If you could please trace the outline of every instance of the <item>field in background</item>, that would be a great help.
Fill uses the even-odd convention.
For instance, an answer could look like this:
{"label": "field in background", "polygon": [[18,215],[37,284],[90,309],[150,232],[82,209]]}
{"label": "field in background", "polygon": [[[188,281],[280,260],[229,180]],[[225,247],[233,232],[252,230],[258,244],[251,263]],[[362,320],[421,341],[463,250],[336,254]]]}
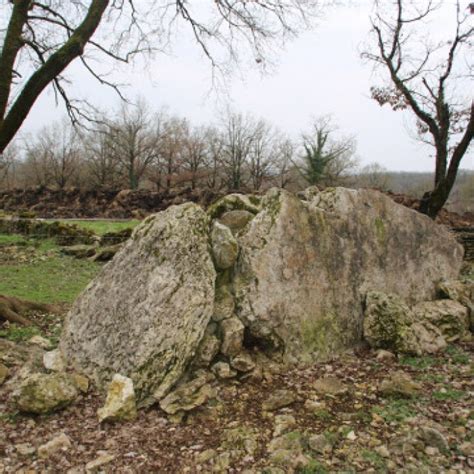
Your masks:
{"label": "field in background", "polygon": [[[124,229],[133,228],[137,226],[141,222],[138,220],[126,220],[122,221],[102,220],[58,220],[67,224],[74,224],[83,229],[90,230],[96,234],[100,236],[110,232],[118,232]],[[55,222],[52,219],[51,222]]]}
{"label": "field in background", "polygon": [[[56,244],[53,239],[41,239],[29,238],[19,235],[0,234],[0,294],[13,296],[37,302],[50,303],[63,303],[70,304],[96,275],[100,270],[103,264],[87,259],[79,259],[61,254],[61,247]],[[92,231],[100,236],[110,232],[117,232],[127,228],[132,228],[139,224],[139,220],[119,221],[82,221],[60,220],[69,224],[75,224],[79,227]]]}

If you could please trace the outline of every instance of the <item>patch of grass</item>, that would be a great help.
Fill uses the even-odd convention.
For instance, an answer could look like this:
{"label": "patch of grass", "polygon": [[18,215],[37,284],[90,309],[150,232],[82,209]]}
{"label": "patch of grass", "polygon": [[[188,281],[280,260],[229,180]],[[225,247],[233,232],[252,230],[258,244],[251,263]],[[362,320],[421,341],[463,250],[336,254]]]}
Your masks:
{"label": "patch of grass", "polygon": [[429,374],[421,374],[416,378],[422,381],[424,381],[436,383],[441,383],[445,380],[445,376],[437,374],[431,374],[427,373]]}
{"label": "patch of grass", "polygon": [[0,266],[0,294],[5,294],[32,301],[50,303],[71,303],[100,270],[100,264],[87,260],[81,260],[59,255],[47,256],[44,260],[31,263],[23,263]]}
{"label": "patch of grass", "polygon": [[310,459],[307,465],[304,467],[296,471],[300,474],[325,474],[329,473],[328,469],[321,463],[319,461],[312,459]]}
{"label": "patch of grass", "polygon": [[314,413],[313,413],[316,418],[322,421],[328,421],[332,419],[334,417],[333,416],[328,410],[324,409],[317,409],[319,410],[315,410]]}
{"label": "patch of grass", "polygon": [[446,387],[444,391],[435,391],[432,395],[435,400],[442,401],[454,401],[462,399],[467,394],[463,391],[450,389],[451,388]]}
{"label": "patch of grass", "polygon": [[28,243],[27,242],[23,236],[15,234],[8,235],[4,234],[0,234],[0,246],[15,245],[25,245]]}
{"label": "patch of grass", "polygon": [[386,404],[382,406],[374,407],[373,411],[384,419],[388,423],[394,422],[399,423],[403,421],[407,418],[415,416],[416,412],[413,407],[411,402],[407,400],[399,399],[393,399]]}
{"label": "patch of grass", "polygon": [[67,220],[69,221],[63,221],[68,224],[74,224],[81,228],[91,231],[98,235],[102,235],[111,232],[118,232],[124,229],[129,228],[133,228],[137,226],[141,221],[137,220],[119,221],[80,221],[82,220],[74,221]]}
{"label": "patch of grass", "polygon": [[362,458],[367,462],[368,462],[376,468],[379,469],[384,469],[385,467],[385,461],[383,457],[378,453],[372,450],[367,449],[363,449],[361,455],[362,453]]}
{"label": "patch of grass", "polygon": [[0,330],[0,337],[4,338],[13,342],[21,342],[29,340],[32,337],[41,334],[37,327],[31,326],[27,327],[21,326],[15,324],[11,324],[6,328]]}
{"label": "patch of grass", "polygon": [[470,363],[470,359],[468,354],[459,347],[452,345],[446,349],[446,354],[448,354],[451,360],[454,364],[463,365],[467,365]]}
{"label": "patch of grass", "polygon": [[419,357],[407,356],[403,356],[400,360],[400,364],[409,366],[415,369],[425,369],[432,366],[436,365],[437,362],[435,358],[427,356]]}

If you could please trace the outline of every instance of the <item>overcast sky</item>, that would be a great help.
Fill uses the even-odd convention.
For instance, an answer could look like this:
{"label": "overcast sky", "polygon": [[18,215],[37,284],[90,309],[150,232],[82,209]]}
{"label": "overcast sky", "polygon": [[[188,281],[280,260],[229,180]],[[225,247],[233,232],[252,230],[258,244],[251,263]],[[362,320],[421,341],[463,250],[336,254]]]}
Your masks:
{"label": "overcast sky", "polygon": [[[278,63],[270,74],[263,75],[255,69],[242,69],[228,85],[227,94],[211,92],[211,67],[199,50],[186,35],[180,35],[171,55],[158,57],[144,69],[142,63],[122,70],[114,77],[131,85],[126,91],[131,98],[140,95],[155,109],[165,106],[171,112],[189,118],[194,124],[214,122],[228,99],[236,110],[267,119],[290,136],[296,137],[310,126],[312,117],[331,114],[343,133],[354,136],[358,142],[357,152],[362,165],[376,162],[391,170],[424,171],[433,169],[432,150],[411,139],[407,132],[410,122],[405,114],[394,112],[386,106],[382,108],[370,98],[370,85],[374,83],[371,66],[363,63],[360,57],[360,48],[368,40],[370,1],[352,2],[358,6],[352,8],[342,7],[328,13],[322,18],[314,31],[305,33],[278,52]],[[113,108],[119,104],[113,92],[97,84],[74,65],[68,72],[78,92],[102,108]],[[56,107],[53,93],[49,90],[38,100],[22,131],[33,132],[52,120],[59,119],[65,113],[62,104]],[[471,154],[465,157],[462,167],[474,169],[474,154],[471,146]]]}

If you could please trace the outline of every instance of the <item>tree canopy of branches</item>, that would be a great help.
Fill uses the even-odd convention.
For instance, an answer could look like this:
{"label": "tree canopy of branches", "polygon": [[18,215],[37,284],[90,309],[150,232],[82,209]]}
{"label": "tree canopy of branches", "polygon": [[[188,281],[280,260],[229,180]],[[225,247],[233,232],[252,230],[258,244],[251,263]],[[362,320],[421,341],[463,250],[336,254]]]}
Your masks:
{"label": "tree canopy of branches", "polygon": [[296,165],[298,170],[305,180],[311,185],[321,184],[326,185],[332,185],[340,180],[343,175],[354,167],[356,163],[354,158],[355,148],[355,142],[353,138],[349,137],[343,137],[338,139],[334,137],[335,129],[332,125],[329,118],[323,117],[314,122],[311,132],[303,135],[302,140],[302,153],[299,161]]}
{"label": "tree canopy of branches", "polygon": [[70,117],[74,122],[87,117],[86,103],[75,99],[63,74],[74,60],[79,59],[88,72],[101,83],[110,86],[121,96],[121,89],[99,65],[109,62],[129,63],[137,54],[161,52],[171,42],[178,23],[184,23],[215,70],[225,72],[227,65],[238,59],[242,48],[249,50],[258,64],[263,63],[274,40],[296,34],[315,12],[322,0],[276,0],[269,2],[238,0],[234,1],[216,0],[203,7],[201,2],[184,0],[147,2],[130,0],[78,0],[71,2],[56,0],[2,0],[0,4],[0,155],[15,136],[41,93],[50,85],[54,87],[58,98],[64,101]]}
{"label": "tree canopy of branches", "polygon": [[436,216],[447,200],[454,184],[461,161],[468,151],[474,135],[474,103],[472,99],[473,64],[466,52],[472,47],[474,36],[473,16],[468,8],[463,9],[460,0],[454,2],[454,17],[452,34],[438,39],[439,31],[426,32],[427,22],[437,14],[443,3],[432,0],[415,1],[411,0],[396,0],[389,3],[376,1],[376,10],[372,22],[372,31],[374,38],[373,50],[364,52],[363,56],[380,68],[386,75],[386,85],[372,88],[372,96],[381,105],[388,104],[394,110],[410,110],[416,119],[418,139],[435,147],[435,175],[433,188],[423,196],[421,210],[432,218]]}

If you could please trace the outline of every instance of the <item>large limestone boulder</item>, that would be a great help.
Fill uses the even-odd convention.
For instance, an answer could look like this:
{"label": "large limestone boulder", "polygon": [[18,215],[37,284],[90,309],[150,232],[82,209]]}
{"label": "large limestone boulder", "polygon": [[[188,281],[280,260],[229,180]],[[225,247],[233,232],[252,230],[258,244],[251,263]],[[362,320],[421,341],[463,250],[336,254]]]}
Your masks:
{"label": "large limestone boulder", "polygon": [[462,262],[463,250],[450,233],[427,217],[397,204],[381,193],[375,191],[332,188],[324,191],[304,194],[305,200],[283,190],[271,189],[262,200],[259,211],[238,239],[240,250],[231,285],[236,305],[236,314],[247,329],[247,339],[251,338],[259,346],[281,352],[288,360],[319,357],[358,342],[362,336],[364,296],[371,290],[397,294],[411,304],[435,298],[436,283],[441,279],[457,279]]}
{"label": "large limestone boulder", "polygon": [[99,276],[82,293],[67,316],[61,340],[60,348],[69,363],[91,377],[104,388],[115,372],[132,379],[138,404],[143,405],[161,399],[180,378],[194,356],[213,312],[215,270],[208,246],[210,219],[202,209],[193,203],[179,206],[172,206],[165,211],[146,219],[134,232],[132,236],[111,262],[106,265]]}
{"label": "large limestone boulder", "polygon": [[397,204],[383,194],[371,190],[328,189],[322,192],[314,188],[298,196],[282,190],[272,189],[264,197],[229,195],[211,206],[207,213],[193,203],[175,206],[145,220],[115,257],[81,295],[68,315],[60,347],[67,361],[104,386],[116,372],[132,379],[138,406],[159,400],[161,408],[173,415],[196,406],[209,398],[207,383],[194,382],[196,368],[208,369],[217,366],[247,377],[250,370],[261,370],[258,354],[292,363],[320,358],[359,343],[362,339],[366,295],[371,292],[394,293],[411,305],[435,298],[437,282],[457,279],[462,262],[463,249],[448,231],[425,216]]}

